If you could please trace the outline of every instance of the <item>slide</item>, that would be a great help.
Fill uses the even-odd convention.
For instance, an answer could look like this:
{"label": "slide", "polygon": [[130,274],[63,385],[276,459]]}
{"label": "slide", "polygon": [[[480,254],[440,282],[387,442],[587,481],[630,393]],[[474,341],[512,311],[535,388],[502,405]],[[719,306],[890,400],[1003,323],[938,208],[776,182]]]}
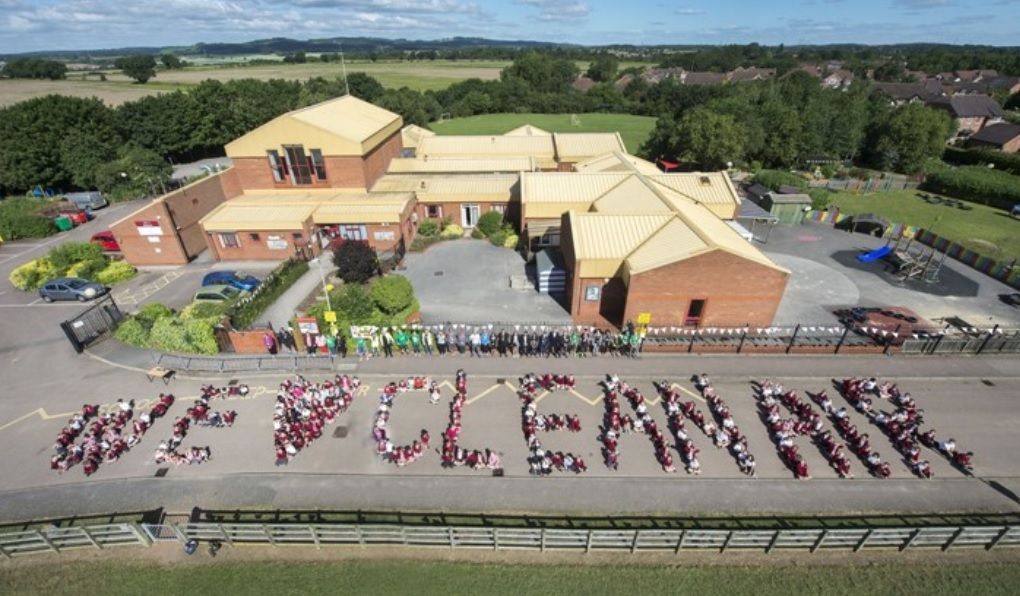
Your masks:
{"label": "slide", "polygon": [[869,263],[875,261],[884,257],[891,253],[894,249],[890,246],[887,245],[871,251],[857,256],[857,260],[863,263]]}

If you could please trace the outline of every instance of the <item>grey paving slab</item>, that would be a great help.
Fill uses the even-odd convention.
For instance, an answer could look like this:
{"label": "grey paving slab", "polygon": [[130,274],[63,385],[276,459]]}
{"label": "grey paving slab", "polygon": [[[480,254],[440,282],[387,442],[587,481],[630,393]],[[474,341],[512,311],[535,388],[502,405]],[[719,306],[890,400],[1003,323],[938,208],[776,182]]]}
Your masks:
{"label": "grey paving slab", "polygon": [[408,253],[405,261],[406,269],[401,271],[413,284],[420,304],[423,321],[430,323],[455,322],[467,323],[512,322],[570,322],[569,313],[550,296],[541,294],[533,289],[510,289],[510,276],[525,274],[525,263],[518,253],[511,250],[492,246],[488,241],[462,239],[438,243],[428,248],[424,253]]}

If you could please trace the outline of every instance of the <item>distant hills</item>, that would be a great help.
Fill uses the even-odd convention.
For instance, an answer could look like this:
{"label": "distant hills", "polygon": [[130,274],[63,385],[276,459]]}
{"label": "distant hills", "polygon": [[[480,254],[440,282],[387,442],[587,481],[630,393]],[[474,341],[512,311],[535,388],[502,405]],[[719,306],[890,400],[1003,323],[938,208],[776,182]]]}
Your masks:
{"label": "distant hills", "polygon": [[324,52],[336,52],[341,49],[345,52],[358,53],[403,51],[460,50],[480,48],[515,48],[578,47],[567,44],[522,40],[501,40],[467,37],[456,37],[438,40],[417,40],[364,37],[339,37],[320,39],[299,40],[279,37],[234,43],[200,43],[189,46],[127,47],[96,50],[76,50],[42,51],[0,55],[3,59],[18,56],[48,57],[64,59],[111,57],[132,54],[152,54],[171,53],[183,56],[192,55],[219,56],[305,52],[319,53]]}

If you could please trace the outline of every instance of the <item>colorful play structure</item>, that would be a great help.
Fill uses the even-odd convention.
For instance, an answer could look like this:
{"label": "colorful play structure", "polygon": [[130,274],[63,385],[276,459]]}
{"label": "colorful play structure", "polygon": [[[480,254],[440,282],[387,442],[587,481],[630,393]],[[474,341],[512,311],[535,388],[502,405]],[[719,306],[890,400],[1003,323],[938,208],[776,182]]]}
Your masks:
{"label": "colorful play structure", "polygon": [[885,245],[857,256],[857,260],[862,263],[869,263],[884,259],[893,269],[895,275],[901,282],[910,279],[920,279],[928,283],[935,283],[939,281],[939,276],[947,254],[920,243],[914,243],[914,237],[901,234],[896,237],[894,244],[891,237]]}

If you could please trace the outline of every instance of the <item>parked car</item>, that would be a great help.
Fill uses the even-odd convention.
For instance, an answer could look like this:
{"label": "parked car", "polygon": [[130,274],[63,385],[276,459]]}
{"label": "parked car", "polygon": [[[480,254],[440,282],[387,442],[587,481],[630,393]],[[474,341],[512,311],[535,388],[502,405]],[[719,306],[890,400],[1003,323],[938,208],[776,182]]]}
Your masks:
{"label": "parked car", "polygon": [[39,290],[39,295],[44,301],[49,302],[60,300],[76,300],[83,302],[93,299],[108,293],[109,287],[80,278],[66,277],[51,280],[45,283]]}
{"label": "parked car", "polygon": [[121,251],[119,245],[110,229],[93,234],[90,239],[91,244],[99,245],[104,251],[115,252]]}
{"label": "parked car", "polygon": [[238,289],[226,284],[204,286],[194,294],[194,301],[199,302],[221,302],[235,299],[248,294],[247,291]]}
{"label": "parked car", "polygon": [[240,290],[252,291],[260,285],[260,281],[255,277],[242,272],[228,271],[214,271],[205,275],[202,281],[202,286],[219,285],[228,285]]}
{"label": "parked car", "polygon": [[67,193],[66,200],[72,203],[80,209],[99,209],[108,205],[108,202],[101,192],[95,191],[90,192],[83,192]]}

